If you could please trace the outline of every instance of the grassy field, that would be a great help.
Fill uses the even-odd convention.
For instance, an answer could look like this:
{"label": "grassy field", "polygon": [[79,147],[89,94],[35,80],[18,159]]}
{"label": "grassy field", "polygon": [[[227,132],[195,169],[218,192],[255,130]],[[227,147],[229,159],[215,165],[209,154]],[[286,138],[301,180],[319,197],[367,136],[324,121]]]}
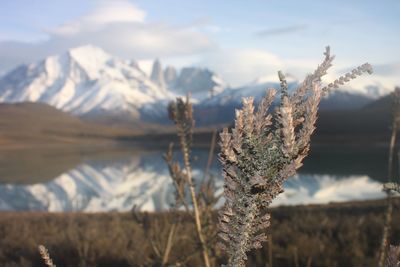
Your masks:
{"label": "grassy field", "polygon": [[[185,214],[167,213],[141,214],[144,219],[142,225],[135,221],[133,213],[100,213],[92,214],[70,213],[55,213],[3,212],[0,216],[0,266],[8,267],[13,266],[43,266],[37,251],[37,245],[42,244],[47,246],[57,266],[159,266],[152,244],[161,244],[165,241],[171,221],[179,216],[183,221],[182,225],[177,229],[178,233],[171,252],[170,263],[183,262],[183,266],[201,266],[201,259],[196,246],[193,225]],[[338,266],[376,266],[384,219],[385,200],[336,204],[272,208],[272,224],[269,230],[272,237],[272,246],[270,252],[268,242],[261,250],[253,251],[249,256],[248,266],[267,266],[271,252],[274,267],[321,266],[331,267]],[[391,244],[398,244],[400,237],[400,199],[395,199],[391,240]],[[224,260],[224,256],[217,249],[213,249],[213,264],[218,267]]]}

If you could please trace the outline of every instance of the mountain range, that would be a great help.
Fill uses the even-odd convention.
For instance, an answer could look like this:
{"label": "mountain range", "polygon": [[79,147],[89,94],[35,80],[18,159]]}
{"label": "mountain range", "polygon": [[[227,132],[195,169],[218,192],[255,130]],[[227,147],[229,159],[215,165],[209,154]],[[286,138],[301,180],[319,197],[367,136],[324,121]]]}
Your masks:
{"label": "mountain range", "polygon": [[[64,53],[48,57],[38,62],[20,66],[0,77],[0,102],[6,103],[33,102],[45,103],[63,111],[79,117],[84,120],[113,126],[136,127],[147,123],[164,124],[168,122],[166,108],[169,102],[179,96],[185,95],[190,92],[195,104],[196,118],[197,123],[204,126],[232,122],[234,108],[239,107],[243,96],[254,96],[257,103],[264,94],[267,88],[279,88],[279,83],[275,81],[267,81],[260,79],[255,82],[238,87],[233,88],[217,74],[208,69],[193,67],[186,67],[178,70],[172,66],[164,68],[159,60],[155,60],[150,75],[141,69],[139,63],[134,60],[125,60],[114,57],[97,47],[91,45],[87,45],[71,49]],[[321,102],[321,110],[350,110],[357,109],[373,101],[373,96],[366,94],[353,93],[349,90],[335,91]],[[299,81],[291,81],[288,86],[292,88],[297,85]]]}

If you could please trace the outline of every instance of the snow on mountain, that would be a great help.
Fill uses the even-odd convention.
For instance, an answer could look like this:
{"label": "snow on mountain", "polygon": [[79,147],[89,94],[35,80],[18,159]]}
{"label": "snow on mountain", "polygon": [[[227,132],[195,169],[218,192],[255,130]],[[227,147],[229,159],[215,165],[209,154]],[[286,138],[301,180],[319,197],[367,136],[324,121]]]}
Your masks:
{"label": "snow on mountain", "polygon": [[165,88],[165,83],[164,74],[160,61],[157,59],[156,59],[153,64],[151,75],[151,80],[156,83],[156,84],[162,88]]}
{"label": "snow on mountain", "polygon": [[190,91],[193,98],[199,100],[204,100],[209,99],[225,90],[229,85],[219,76],[215,73],[207,69],[198,68],[192,67],[186,67],[181,70],[179,74],[174,83],[172,83],[171,89],[175,92],[181,94],[185,94]]}
{"label": "snow on mountain", "polygon": [[165,81],[170,88],[176,80],[177,78],[177,72],[175,68],[171,66],[167,66],[164,71],[164,75]]}
{"label": "snow on mountain", "polygon": [[160,60],[156,60],[153,64],[153,69],[150,77],[141,69],[135,61],[118,59],[108,54],[98,47],[87,45],[71,49],[65,53],[49,57],[39,62],[27,65],[22,65],[0,78],[0,102],[43,102],[70,113],[90,119],[94,117],[103,116],[110,118],[117,118],[123,121],[135,120],[156,122],[165,120],[167,103],[177,96],[192,92],[193,102],[198,102],[222,91],[227,85],[221,78],[209,70],[196,68],[184,68],[178,73],[172,66],[163,70]]}
{"label": "snow on mountain", "polygon": [[[142,71],[134,61],[123,60],[112,57],[101,49],[93,46],[88,45],[72,49],[63,54],[49,57],[40,62],[21,66],[7,74],[0,79],[0,102],[20,102],[24,101],[43,102],[68,112],[78,115],[94,113],[128,114],[139,119],[141,110],[145,106],[161,102],[165,103],[174,98],[174,95],[156,84]],[[156,105],[161,109],[165,112],[165,105]]]}
{"label": "snow on mountain", "polygon": [[[264,95],[267,88],[280,88],[276,77],[266,76],[258,78],[249,84],[236,88],[230,88],[226,82],[215,73],[207,69],[194,67],[186,67],[178,71],[170,66],[164,69],[159,60],[154,61],[151,75],[146,74],[135,61],[118,59],[108,54],[98,47],[89,45],[71,49],[63,54],[48,57],[40,62],[21,66],[6,74],[0,78],[0,102],[21,102],[25,101],[44,102],[62,110],[85,118],[108,123],[112,121],[129,122],[133,120],[158,123],[166,121],[166,105],[177,96],[182,96],[190,92],[197,111],[197,123],[204,124],[210,123],[210,118],[215,122],[230,122],[233,117],[233,110],[241,105],[242,97],[249,96],[254,96],[257,103]],[[380,88],[373,86],[365,87],[366,93],[355,93],[347,88],[335,91],[321,102],[321,109],[333,109],[338,108],[353,109],[358,108],[366,104],[381,93]],[[289,74],[287,77],[290,89],[295,87],[298,83],[297,79]]]}
{"label": "snow on mountain", "polygon": [[153,64],[151,75],[151,80],[162,88],[166,88],[177,95],[184,96],[190,92],[192,99],[197,102],[209,99],[225,90],[229,85],[219,76],[215,73],[207,69],[192,67],[184,67],[178,72],[174,67],[170,66],[166,67],[164,70],[160,61],[156,59]]}

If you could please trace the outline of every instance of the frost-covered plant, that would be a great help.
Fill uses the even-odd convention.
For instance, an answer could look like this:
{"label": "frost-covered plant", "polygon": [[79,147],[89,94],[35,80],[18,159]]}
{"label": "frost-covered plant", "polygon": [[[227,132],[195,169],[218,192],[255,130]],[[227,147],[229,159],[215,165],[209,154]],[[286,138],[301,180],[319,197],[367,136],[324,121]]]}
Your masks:
{"label": "frost-covered plant", "polygon": [[321,77],[325,75],[334,58],[327,46],[324,60],[321,65],[300,84],[291,94],[288,90],[287,83],[283,74],[279,71],[281,101],[273,113],[268,112],[276,94],[276,90],[270,89],[255,110],[253,97],[243,98],[243,108],[236,111],[235,127],[229,132],[226,127],[220,135],[221,139],[220,144],[221,148],[220,159],[223,167],[225,204],[220,212],[219,221],[220,236],[221,240],[220,247],[228,253],[228,267],[245,266],[246,253],[253,248],[260,248],[267,237],[264,231],[270,224],[270,216],[267,209],[275,197],[284,191],[283,182],[289,177],[295,174],[296,170],[302,165],[302,161],[308,154],[311,135],[314,131],[317,118],[317,112],[321,97],[331,90],[366,72],[372,73],[372,67],[367,63],[357,68],[324,87],[322,86]]}
{"label": "frost-covered plant", "polygon": [[386,255],[387,253],[389,241],[389,237],[391,229],[393,207],[391,191],[395,191],[400,192],[400,185],[392,182],[395,176],[394,172],[394,168],[395,148],[396,144],[397,134],[400,124],[400,88],[397,86],[392,94],[392,132],[390,140],[389,150],[388,167],[388,183],[384,184],[383,189],[387,195],[387,207],[385,217],[385,224],[383,228],[383,232],[381,244],[380,251],[378,266],[381,267],[385,266],[385,260],[391,255]]}
{"label": "frost-covered plant", "polygon": [[391,245],[389,248],[388,254],[386,260],[386,267],[399,267],[400,265],[400,246],[395,246]]}
{"label": "frost-covered plant", "polygon": [[44,262],[46,266],[51,267],[56,267],[56,266],[53,262],[48,251],[45,246],[41,245],[39,245],[38,248],[40,255]]}

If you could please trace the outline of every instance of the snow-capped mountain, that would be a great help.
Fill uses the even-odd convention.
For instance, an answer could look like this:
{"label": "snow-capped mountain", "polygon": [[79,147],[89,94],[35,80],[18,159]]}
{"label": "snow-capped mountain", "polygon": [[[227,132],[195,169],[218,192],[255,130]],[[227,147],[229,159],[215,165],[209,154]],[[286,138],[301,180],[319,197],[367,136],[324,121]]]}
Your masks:
{"label": "snow-capped mountain", "polygon": [[[177,70],[171,66],[164,68],[159,60],[154,61],[152,71],[150,75],[144,72],[134,60],[124,60],[111,56],[101,49],[90,45],[70,49],[65,53],[49,57],[39,62],[27,65],[23,65],[0,77],[0,102],[12,103],[29,101],[46,103],[67,112],[97,122],[130,125],[134,121],[140,123],[144,122],[161,123],[168,122],[166,111],[167,103],[179,96],[183,96],[190,92],[195,106],[195,114],[198,125],[204,125],[212,123],[229,123],[233,118],[235,108],[240,107],[243,96],[254,96],[257,103],[264,95],[267,88],[279,88],[279,82],[269,76],[261,77],[246,85],[235,88],[231,88],[219,75],[207,69],[192,67],[187,67]],[[349,90],[339,90],[331,94],[321,102],[321,109],[358,109],[372,100],[371,95],[376,97],[378,93],[377,88],[368,87],[366,94],[353,93]],[[288,74],[289,89],[294,88],[299,82]]]}
{"label": "snow-capped mountain", "polygon": [[123,114],[139,118],[143,109],[147,106],[152,105],[152,112],[165,112],[165,103],[174,98],[174,95],[156,84],[142,71],[134,61],[122,60],[111,56],[99,48],[89,45],[72,49],[63,54],[49,57],[40,62],[21,66],[7,74],[0,79],[0,102],[20,102],[24,101],[43,102],[76,115],[99,114],[105,113],[110,114]]}
{"label": "snow-capped mountain", "polygon": [[178,95],[183,96],[190,92],[194,102],[204,101],[210,99],[228,88],[228,84],[217,74],[207,69],[192,67],[184,67],[178,72],[174,67],[170,66],[167,67],[163,70],[161,63],[158,59],[154,61],[151,74],[151,80],[163,88],[166,88],[170,91]]}
{"label": "snow-capped mountain", "polygon": [[165,88],[166,86],[164,77],[164,73],[162,69],[161,62],[157,59],[156,59],[153,64],[152,72],[150,77],[152,81],[162,88]]}
{"label": "snow-capped mountain", "polygon": [[219,76],[210,70],[192,67],[186,67],[181,70],[179,75],[176,80],[171,82],[171,89],[179,94],[185,94],[190,91],[193,98],[201,101],[209,99],[221,92],[228,87],[227,83]]}
{"label": "snow-capped mountain", "polygon": [[177,75],[177,70],[172,66],[167,66],[164,71],[164,77],[166,84],[167,82],[168,87],[172,87],[174,82],[175,82],[178,76]]}
{"label": "snow-capped mountain", "polygon": [[0,78],[0,102],[10,103],[21,102],[40,102],[48,104],[62,110],[87,119],[105,117],[107,121],[116,120],[121,121],[148,121],[153,122],[164,121],[166,117],[166,105],[178,96],[186,95],[190,90],[195,103],[206,99],[212,95],[222,91],[227,85],[218,75],[206,69],[192,68],[184,68],[179,72],[170,66],[163,70],[160,60],[155,60],[152,72],[150,76],[145,73],[134,60],[124,60],[111,56],[98,47],[87,45],[71,49],[63,54],[51,56],[39,62],[20,66]]}

